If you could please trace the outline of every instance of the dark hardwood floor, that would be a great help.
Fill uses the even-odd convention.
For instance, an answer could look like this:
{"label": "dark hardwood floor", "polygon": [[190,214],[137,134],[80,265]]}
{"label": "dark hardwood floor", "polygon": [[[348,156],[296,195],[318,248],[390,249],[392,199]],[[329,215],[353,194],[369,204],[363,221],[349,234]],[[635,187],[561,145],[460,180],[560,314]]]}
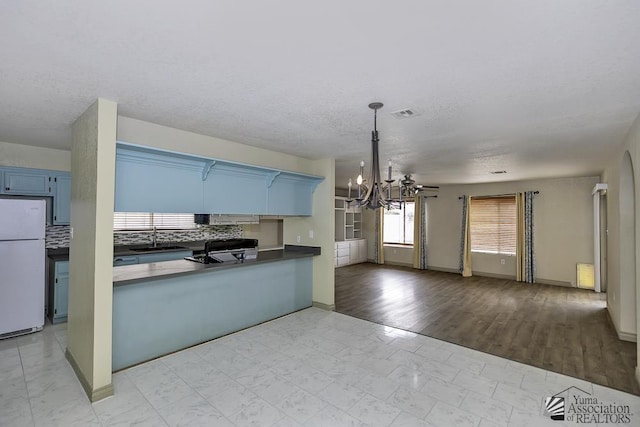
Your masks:
{"label": "dark hardwood floor", "polygon": [[526,284],[508,280],[479,277],[464,278],[456,274],[364,263],[336,269],[335,292],[336,312],[418,333],[510,359],[639,395],[640,390],[634,376],[636,361],[636,344],[619,340],[607,316],[605,295],[573,288],[536,284]]}

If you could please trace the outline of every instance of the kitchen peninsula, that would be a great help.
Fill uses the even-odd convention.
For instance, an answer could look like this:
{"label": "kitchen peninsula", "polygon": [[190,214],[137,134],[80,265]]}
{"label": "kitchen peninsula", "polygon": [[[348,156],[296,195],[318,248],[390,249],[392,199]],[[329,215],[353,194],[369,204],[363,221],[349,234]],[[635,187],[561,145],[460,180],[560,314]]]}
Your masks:
{"label": "kitchen peninsula", "polygon": [[286,245],[284,250],[261,251],[256,260],[227,264],[202,264],[184,260],[113,267],[113,371],[118,370],[252,326],[312,305],[313,255],[320,255],[320,248],[290,245]]}

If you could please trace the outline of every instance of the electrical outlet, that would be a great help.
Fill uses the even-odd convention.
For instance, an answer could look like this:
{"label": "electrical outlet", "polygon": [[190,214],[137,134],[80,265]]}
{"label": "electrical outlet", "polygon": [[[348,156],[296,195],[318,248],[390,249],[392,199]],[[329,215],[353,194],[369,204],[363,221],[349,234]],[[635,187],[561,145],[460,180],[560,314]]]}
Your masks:
{"label": "electrical outlet", "polygon": [[309,230],[309,238],[312,239],[314,238],[314,232],[313,230]]}
{"label": "electrical outlet", "polygon": [[505,259],[501,259],[500,261],[501,265],[505,265]]}
{"label": "electrical outlet", "polygon": [[296,239],[297,243],[301,243],[301,237],[299,234]]}
{"label": "electrical outlet", "polygon": [[73,239],[74,235],[74,231],[73,227],[70,227],[70,239]]}

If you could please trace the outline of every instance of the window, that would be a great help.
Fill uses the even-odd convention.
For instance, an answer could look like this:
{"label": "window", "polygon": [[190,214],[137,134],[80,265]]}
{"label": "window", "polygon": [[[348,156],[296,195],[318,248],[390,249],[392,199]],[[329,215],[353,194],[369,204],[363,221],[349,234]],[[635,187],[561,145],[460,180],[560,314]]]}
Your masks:
{"label": "window", "polygon": [[191,229],[195,228],[194,218],[194,214],[148,213],[114,212],[114,230],[141,230],[154,228],[154,226],[159,229]]}
{"label": "window", "polygon": [[383,238],[384,243],[413,245],[414,229],[414,202],[405,202],[401,208],[385,210],[384,212],[383,233],[384,233]]}
{"label": "window", "polygon": [[515,255],[516,249],[516,205],[515,196],[500,197],[471,198],[470,211],[470,221],[471,251],[499,254]]}

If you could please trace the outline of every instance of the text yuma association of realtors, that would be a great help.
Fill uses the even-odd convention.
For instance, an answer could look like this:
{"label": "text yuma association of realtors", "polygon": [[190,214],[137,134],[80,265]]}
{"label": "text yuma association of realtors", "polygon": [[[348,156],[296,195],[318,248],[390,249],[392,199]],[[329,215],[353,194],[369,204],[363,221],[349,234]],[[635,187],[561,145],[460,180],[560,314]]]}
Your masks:
{"label": "text yuma association of realtors", "polygon": [[574,401],[570,403],[566,409],[566,418],[579,423],[618,423],[627,424],[631,422],[631,414],[629,405],[606,404],[599,402],[597,398],[593,397],[588,397],[572,396]]}

